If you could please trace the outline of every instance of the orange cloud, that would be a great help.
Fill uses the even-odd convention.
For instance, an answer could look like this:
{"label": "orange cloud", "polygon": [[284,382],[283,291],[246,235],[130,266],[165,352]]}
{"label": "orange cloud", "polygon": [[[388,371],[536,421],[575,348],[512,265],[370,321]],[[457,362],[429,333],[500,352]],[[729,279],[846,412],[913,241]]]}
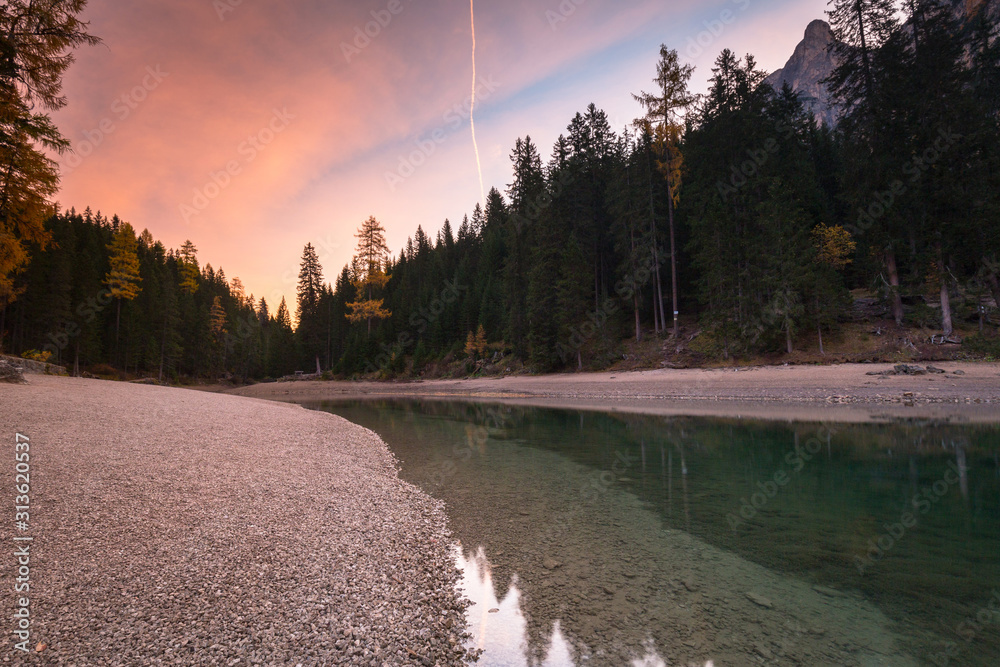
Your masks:
{"label": "orange cloud", "polygon": [[[169,3],[123,3],[91,0],[86,16],[106,45],[81,51],[65,82],[70,103],[55,119],[77,151],[65,157],[60,204],[118,214],[175,248],[189,237],[199,247],[201,259],[241,277],[248,290],[273,302],[285,294],[291,304],[301,249],[308,240],[319,246],[327,278],[331,280],[352,254],[356,226],[372,213],[385,222],[393,248],[399,248],[419,223],[433,233],[447,215],[455,221],[474,206],[480,195],[464,114],[457,128],[445,113],[467,101],[471,73],[468,5],[458,2],[378,0],[372,2],[270,3],[233,0],[175,0]],[[542,154],[570,119],[568,100],[598,100],[610,91],[621,100],[612,116],[631,119],[629,91],[649,85],[659,41],[686,34],[679,26],[698,26],[692,16],[731,4],[731,0],[716,3],[576,0],[477,3],[478,72],[499,84],[476,108],[487,186],[502,187],[509,177],[508,153],[516,135],[538,132]],[[640,59],[610,63],[592,82],[602,87],[587,95],[585,79],[559,80],[592,57],[640,38],[649,44]],[[386,174],[437,128],[447,134],[413,177],[393,192],[386,184]],[[777,49],[788,57],[804,24]]]}

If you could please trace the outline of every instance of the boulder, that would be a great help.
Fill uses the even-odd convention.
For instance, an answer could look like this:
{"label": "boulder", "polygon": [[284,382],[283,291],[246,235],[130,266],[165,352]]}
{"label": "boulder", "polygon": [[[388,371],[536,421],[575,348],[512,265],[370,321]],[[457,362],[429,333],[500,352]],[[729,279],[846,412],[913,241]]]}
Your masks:
{"label": "boulder", "polygon": [[5,359],[0,359],[0,382],[22,384],[27,382],[24,377],[23,371],[21,367],[17,366]]}

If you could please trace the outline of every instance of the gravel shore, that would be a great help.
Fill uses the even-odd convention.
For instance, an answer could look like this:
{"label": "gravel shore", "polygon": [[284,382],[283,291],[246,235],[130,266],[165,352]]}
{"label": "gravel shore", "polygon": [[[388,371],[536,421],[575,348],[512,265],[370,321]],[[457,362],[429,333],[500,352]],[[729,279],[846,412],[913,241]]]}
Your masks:
{"label": "gravel shore", "polygon": [[[398,478],[394,459],[378,435],[332,415],[267,401],[193,391],[79,379],[30,376],[28,385],[0,385],[0,422],[4,427],[3,485],[9,514],[0,531],[5,556],[0,562],[0,588],[4,591],[3,663],[74,665],[464,665],[470,659],[463,647],[465,602],[455,590],[459,575],[450,553],[452,541],[441,504]],[[13,620],[16,559],[11,555],[14,536],[30,536],[30,654],[14,650]],[[30,436],[30,530],[18,533],[13,523],[15,432]]]}
{"label": "gravel shore", "polygon": [[704,369],[667,369],[629,372],[565,373],[534,376],[514,375],[504,377],[404,382],[277,382],[232,389],[226,393],[296,402],[382,397],[421,398],[494,402],[541,407],[633,412],[648,414],[702,416],[740,416],[749,418],[812,421],[864,422],[921,419],[995,423],[1000,420],[1000,364],[977,362],[938,363],[946,373],[891,377],[868,374],[893,369],[893,364],[842,364],[827,366],[780,366]]}

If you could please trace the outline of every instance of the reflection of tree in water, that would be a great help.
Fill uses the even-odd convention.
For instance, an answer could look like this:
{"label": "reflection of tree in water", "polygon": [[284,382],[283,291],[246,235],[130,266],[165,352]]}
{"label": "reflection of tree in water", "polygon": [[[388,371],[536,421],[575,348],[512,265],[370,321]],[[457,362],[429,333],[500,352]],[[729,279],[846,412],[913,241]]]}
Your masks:
{"label": "reflection of tree in water", "polygon": [[[421,465],[454,467],[440,485],[424,488],[448,503],[454,533],[468,546],[483,544],[492,564],[498,600],[505,596],[512,576],[518,574],[532,660],[540,665],[557,619],[577,661],[589,651],[638,650],[652,636],[664,657],[699,659],[698,650],[721,645],[729,637],[716,609],[699,605],[705,589],[685,577],[692,564],[683,554],[668,564],[653,546],[643,555],[642,541],[664,529],[686,532],[742,557],[812,583],[861,591],[891,616],[930,633],[955,634],[950,630],[985,603],[983,593],[1000,586],[995,553],[1000,502],[996,428],[921,422],[835,426],[818,451],[798,469],[787,457],[819,433],[819,425],[654,417],[428,401],[421,404],[384,403],[376,416],[354,419],[380,432],[404,461],[403,475],[420,484]],[[958,484],[864,577],[859,576],[852,558],[897,519],[912,496],[941,479],[951,462],[961,473]],[[790,481],[736,529],[727,521],[756,490],[783,470]],[[618,499],[624,490],[655,512],[656,525],[636,525],[605,507],[608,498]],[[621,452],[636,462],[603,487],[599,475],[611,470]],[[1000,646],[992,633],[980,633],[976,648],[982,655],[1000,655]],[[918,642],[919,653],[936,652],[940,647]]]}

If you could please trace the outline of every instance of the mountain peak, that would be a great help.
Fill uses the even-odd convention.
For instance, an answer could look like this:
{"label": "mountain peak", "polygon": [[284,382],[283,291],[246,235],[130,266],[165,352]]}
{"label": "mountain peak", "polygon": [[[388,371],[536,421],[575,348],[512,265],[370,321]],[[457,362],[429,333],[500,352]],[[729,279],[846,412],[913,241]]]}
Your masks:
{"label": "mountain peak", "polygon": [[830,48],[834,43],[835,39],[830,25],[824,20],[814,20],[806,28],[803,40],[797,45],[793,54],[783,68],[772,73],[765,81],[779,92],[786,82],[794,90],[800,93],[803,104],[822,121],[831,126],[836,122],[836,112],[831,102],[828,90],[821,82],[829,76],[836,66],[835,57]]}
{"label": "mountain peak", "polygon": [[828,43],[833,41],[833,34],[831,26],[825,20],[817,19],[809,23],[806,29],[804,37],[804,41],[822,41]]}

